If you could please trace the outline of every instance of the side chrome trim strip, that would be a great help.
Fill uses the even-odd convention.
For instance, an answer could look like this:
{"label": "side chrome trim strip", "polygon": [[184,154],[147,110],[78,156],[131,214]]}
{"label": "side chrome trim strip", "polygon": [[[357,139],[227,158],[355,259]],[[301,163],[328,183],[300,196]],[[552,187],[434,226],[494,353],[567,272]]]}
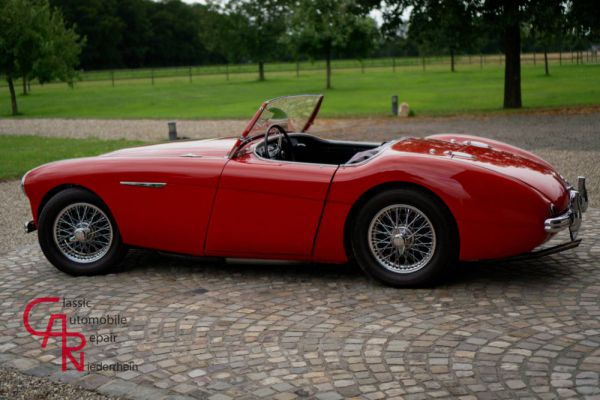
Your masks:
{"label": "side chrome trim strip", "polygon": [[146,187],[153,188],[159,188],[163,187],[167,185],[167,183],[161,182],[141,182],[125,181],[121,181],[120,183],[121,185],[132,186]]}

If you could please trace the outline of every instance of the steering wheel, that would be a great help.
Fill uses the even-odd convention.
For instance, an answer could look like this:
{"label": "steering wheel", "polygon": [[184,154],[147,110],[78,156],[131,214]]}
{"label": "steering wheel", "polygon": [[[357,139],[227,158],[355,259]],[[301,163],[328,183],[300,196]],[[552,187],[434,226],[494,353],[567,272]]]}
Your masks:
{"label": "steering wheel", "polygon": [[[278,159],[283,160],[289,157],[289,160],[294,161],[295,157],[293,149],[293,144],[287,133],[281,126],[277,125],[271,125],[267,130],[264,137],[263,152],[263,156],[268,159]],[[274,134],[279,134],[277,144],[270,149],[268,143],[269,136]],[[285,151],[283,143],[284,139],[286,143],[285,146],[286,147]]]}

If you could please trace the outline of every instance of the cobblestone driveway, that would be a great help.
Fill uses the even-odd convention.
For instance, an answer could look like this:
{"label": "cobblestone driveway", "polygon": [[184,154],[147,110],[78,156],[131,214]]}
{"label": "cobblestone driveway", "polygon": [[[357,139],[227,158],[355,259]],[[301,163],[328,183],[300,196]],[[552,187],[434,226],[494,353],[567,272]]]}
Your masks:
{"label": "cobblestone driveway", "polygon": [[[123,272],[99,277],[68,277],[50,266],[36,246],[28,246],[0,257],[0,361],[33,375],[45,375],[105,393],[143,399],[168,398],[303,398],[334,399],[356,396],[372,399],[396,397],[410,399],[441,398],[600,398],[600,209],[589,209],[579,249],[528,262],[457,265],[451,279],[437,288],[399,290],[383,287],[366,279],[359,271],[347,266],[244,264],[220,265],[138,251],[127,258]],[[61,353],[53,341],[43,350],[40,338],[31,337],[23,328],[22,313],[28,300],[44,296],[86,297],[91,306],[68,314],[81,316],[122,315],[128,319],[126,326],[112,327],[80,326],[74,329],[87,334],[116,333],[116,343],[90,344],[85,347],[86,362],[132,362],[139,366],[138,372],[60,372]],[[33,316],[41,330],[44,315],[41,311]]]}

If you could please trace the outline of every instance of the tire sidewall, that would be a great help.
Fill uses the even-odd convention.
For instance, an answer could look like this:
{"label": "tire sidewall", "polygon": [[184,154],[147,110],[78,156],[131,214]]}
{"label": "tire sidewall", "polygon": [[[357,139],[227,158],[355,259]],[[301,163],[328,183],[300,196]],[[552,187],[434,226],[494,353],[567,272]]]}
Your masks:
{"label": "tire sidewall", "polygon": [[[94,275],[107,273],[121,260],[125,252],[117,225],[107,206],[94,194],[85,190],[76,188],[70,188],[62,191],[53,196],[44,206],[40,213],[38,223],[38,237],[39,243],[45,256],[55,267],[64,272],[73,275]],[[53,230],[55,221],[58,215],[64,208],[73,203],[89,203],[99,208],[106,214],[112,227],[113,233],[113,240],[110,248],[106,254],[100,259],[91,263],[84,264],[75,262],[64,256],[58,248],[54,240]]]}
{"label": "tire sidewall", "polygon": [[[397,287],[410,286],[416,286],[433,283],[442,277],[449,264],[453,263],[457,257],[457,238],[453,228],[453,222],[446,207],[435,197],[425,192],[412,189],[394,189],[377,194],[366,202],[358,213],[352,231],[351,241],[354,255],[362,269],[374,278],[386,284]],[[380,210],[394,204],[404,204],[412,206],[424,213],[431,222],[436,236],[436,245],[433,256],[425,266],[417,271],[405,274],[392,272],[381,265],[375,258],[370,249],[368,242],[368,232],[371,221]]]}

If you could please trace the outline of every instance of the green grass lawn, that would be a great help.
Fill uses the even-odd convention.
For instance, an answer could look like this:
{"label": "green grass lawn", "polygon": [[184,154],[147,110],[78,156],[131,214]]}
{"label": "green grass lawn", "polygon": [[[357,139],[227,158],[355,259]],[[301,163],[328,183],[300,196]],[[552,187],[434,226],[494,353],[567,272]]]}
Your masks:
{"label": "green grass lawn", "polygon": [[14,179],[19,178],[28,170],[45,163],[62,159],[97,155],[121,148],[143,144],[144,142],[123,140],[102,140],[94,138],[78,139],[29,136],[0,135],[0,180]]}
{"label": "green grass lawn", "polygon": [[[327,117],[377,115],[389,115],[391,95],[398,95],[401,101],[408,102],[417,115],[442,115],[496,111],[501,110],[503,91],[503,67],[499,64],[489,64],[480,69],[478,64],[458,66],[458,72],[452,73],[443,65],[429,66],[425,72],[418,66],[397,68],[395,73],[389,68],[367,68],[363,74],[359,69],[340,69],[333,72],[333,89],[324,91],[324,71],[304,71],[298,79],[293,71],[267,73],[267,82],[257,82],[255,73],[235,74],[227,81],[224,75],[195,76],[190,84],[187,77],[155,79],[154,85],[147,79],[118,80],[113,88],[110,81],[80,82],[73,90],[63,83],[32,87],[33,91],[29,96],[19,96],[19,106],[23,117],[173,118],[192,119],[223,118],[250,118],[262,100],[282,95],[305,93],[324,93],[326,96],[321,115]],[[572,106],[600,104],[600,64],[551,66],[551,76],[544,76],[543,64],[522,66],[522,88],[524,108]],[[0,103],[0,116],[9,117],[8,89],[3,88],[5,100]]]}

